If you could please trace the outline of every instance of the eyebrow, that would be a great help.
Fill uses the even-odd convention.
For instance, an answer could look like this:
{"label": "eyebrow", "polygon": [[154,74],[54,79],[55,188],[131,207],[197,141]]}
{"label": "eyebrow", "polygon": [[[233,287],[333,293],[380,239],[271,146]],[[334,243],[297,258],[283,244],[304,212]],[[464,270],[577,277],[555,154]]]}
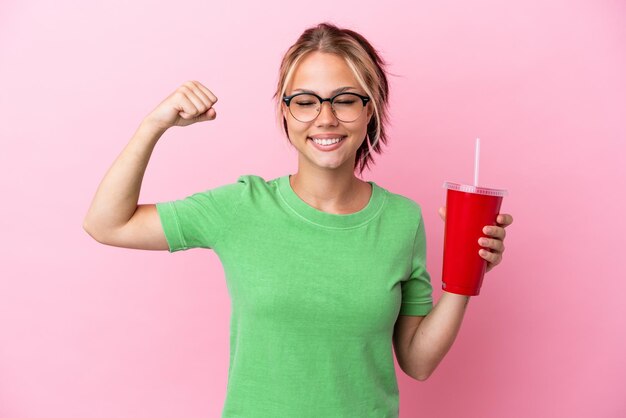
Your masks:
{"label": "eyebrow", "polygon": [[[331,95],[335,95],[333,94],[339,93],[352,89],[356,89],[356,87],[346,86],[333,90],[331,93]],[[315,91],[306,89],[296,89],[291,92],[297,92],[312,93],[316,93]]]}

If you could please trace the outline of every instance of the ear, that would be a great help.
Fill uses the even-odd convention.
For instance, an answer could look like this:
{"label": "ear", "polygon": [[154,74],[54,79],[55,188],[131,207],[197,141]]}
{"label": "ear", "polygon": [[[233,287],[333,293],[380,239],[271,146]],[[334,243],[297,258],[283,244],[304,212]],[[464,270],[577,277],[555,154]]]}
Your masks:
{"label": "ear", "polygon": [[281,108],[282,114],[285,120],[286,118],[287,120],[287,114],[288,110],[286,105],[284,101],[282,102],[281,103]]}
{"label": "ear", "polygon": [[367,108],[367,113],[368,125],[371,121],[371,119],[374,113],[374,108],[371,103],[372,102],[369,102]]}

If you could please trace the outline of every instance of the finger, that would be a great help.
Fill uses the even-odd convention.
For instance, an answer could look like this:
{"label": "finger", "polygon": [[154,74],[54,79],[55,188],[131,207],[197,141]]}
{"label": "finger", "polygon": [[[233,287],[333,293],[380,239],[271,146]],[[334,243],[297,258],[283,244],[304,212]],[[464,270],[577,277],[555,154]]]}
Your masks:
{"label": "finger", "polygon": [[202,91],[206,93],[207,97],[208,95],[209,97],[213,103],[213,104],[217,103],[217,96],[210,90],[205,87],[200,83],[198,83],[198,85]]}
{"label": "finger", "polygon": [[497,239],[492,239],[481,237],[478,241],[479,245],[488,249],[492,249],[493,250],[500,253],[504,252],[505,247],[502,241]]}
{"label": "finger", "polygon": [[196,122],[201,122],[205,121],[214,120],[216,117],[216,112],[214,108],[209,108],[206,112],[198,116],[196,116]]}
{"label": "finger", "polygon": [[189,101],[193,103],[197,110],[197,114],[193,115],[196,116],[203,113],[207,110],[208,106],[200,99],[192,89],[186,85],[181,85],[181,89]]}
{"label": "finger", "polygon": [[438,210],[439,216],[445,221],[446,214],[445,207],[440,207]]}
{"label": "finger", "polygon": [[483,228],[483,233],[484,233],[492,237],[499,238],[500,240],[504,240],[506,236],[506,232],[504,228],[498,226],[488,225]]}
{"label": "finger", "polygon": [[202,121],[203,120],[214,120],[216,117],[216,110],[212,107],[208,109],[204,114],[200,115]]}
{"label": "finger", "polygon": [[198,88],[202,90],[211,100],[214,105],[218,100],[218,98],[207,88],[201,83],[197,82],[197,84]]}
{"label": "finger", "polygon": [[195,81],[189,81],[184,83],[184,85],[188,87],[202,102],[205,106],[207,108],[211,107],[212,103],[212,102],[206,94],[198,87],[198,83]]}
{"label": "finger", "polygon": [[198,110],[193,103],[190,101],[182,90],[178,90],[176,93],[177,97],[176,98],[176,109],[179,111],[179,115],[185,119],[189,119],[193,117],[198,114]]}
{"label": "finger", "polygon": [[497,223],[506,227],[507,226],[512,224],[513,222],[513,217],[509,214],[499,214],[496,221]]}
{"label": "finger", "polygon": [[486,260],[494,265],[498,265],[500,261],[502,256],[498,253],[491,252],[487,250],[483,249],[479,250],[479,255]]}

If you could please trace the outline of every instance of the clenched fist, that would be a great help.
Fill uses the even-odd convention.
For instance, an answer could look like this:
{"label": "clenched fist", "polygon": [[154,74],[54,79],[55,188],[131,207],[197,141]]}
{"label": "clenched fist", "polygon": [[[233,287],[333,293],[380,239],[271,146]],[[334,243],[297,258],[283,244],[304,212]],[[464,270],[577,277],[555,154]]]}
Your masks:
{"label": "clenched fist", "polygon": [[153,110],[145,119],[145,120],[158,129],[165,130],[173,126],[186,126],[198,122],[212,120],[216,118],[216,112],[213,106],[218,100],[215,95],[198,81],[187,81],[180,86]]}

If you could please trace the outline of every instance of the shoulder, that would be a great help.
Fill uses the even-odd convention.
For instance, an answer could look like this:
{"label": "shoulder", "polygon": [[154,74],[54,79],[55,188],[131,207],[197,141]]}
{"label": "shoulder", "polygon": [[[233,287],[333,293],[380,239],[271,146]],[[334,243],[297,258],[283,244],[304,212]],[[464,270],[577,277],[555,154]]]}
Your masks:
{"label": "shoulder", "polygon": [[242,191],[243,200],[264,201],[271,201],[275,200],[278,193],[278,190],[281,177],[272,178],[268,180],[259,175],[253,174],[245,174],[239,176],[236,184],[238,184]]}
{"label": "shoulder", "polygon": [[210,188],[194,194],[190,197],[194,199],[210,205],[218,203],[224,205],[228,204],[233,205],[237,205],[245,196],[247,191],[251,188],[259,187],[260,184],[265,181],[261,177],[254,175],[240,175],[236,181],[232,181],[215,187]]}
{"label": "shoulder", "polygon": [[250,191],[259,190],[267,190],[275,187],[275,183],[277,179],[267,180],[261,176],[254,174],[245,174],[238,177],[237,182],[240,188],[249,189]]}
{"label": "shoulder", "polygon": [[421,218],[422,212],[421,205],[411,198],[407,196],[397,193],[391,191],[378,185],[387,195],[387,201],[386,206],[392,211],[397,214],[403,214],[411,218]]}
{"label": "shoulder", "polygon": [[264,183],[266,182],[264,178],[258,175],[252,174],[243,174],[238,177],[237,181],[238,183],[249,184],[255,184]]}

